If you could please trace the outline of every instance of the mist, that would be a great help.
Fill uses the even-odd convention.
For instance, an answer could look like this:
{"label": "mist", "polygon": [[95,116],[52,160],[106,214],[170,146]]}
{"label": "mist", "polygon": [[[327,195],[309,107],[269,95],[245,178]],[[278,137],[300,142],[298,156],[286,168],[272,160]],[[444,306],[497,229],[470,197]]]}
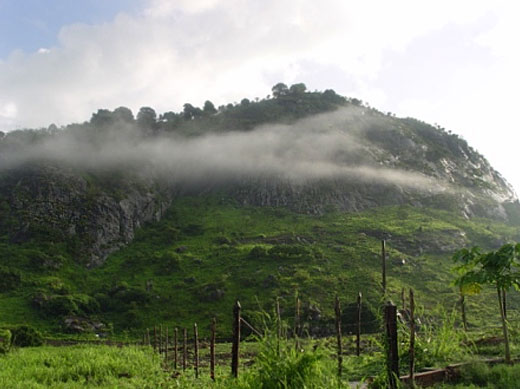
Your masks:
{"label": "mist", "polygon": [[383,166],[378,156],[378,147],[362,136],[364,127],[373,124],[374,117],[368,119],[360,109],[346,108],[330,113],[317,115],[288,125],[264,125],[246,132],[211,133],[197,136],[177,135],[173,133],[144,137],[136,132],[135,127],[119,125],[115,128],[106,129],[92,138],[88,138],[85,131],[62,131],[32,143],[0,148],[0,170],[14,169],[22,165],[49,163],[92,170],[120,169],[143,175],[155,174],[172,184],[198,184],[260,179],[287,181],[297,185],[311,184],[320,180],[346,180],[358,182],[400,186],[422,191],[437,192],[447,190],[447,184],[422,174]]}

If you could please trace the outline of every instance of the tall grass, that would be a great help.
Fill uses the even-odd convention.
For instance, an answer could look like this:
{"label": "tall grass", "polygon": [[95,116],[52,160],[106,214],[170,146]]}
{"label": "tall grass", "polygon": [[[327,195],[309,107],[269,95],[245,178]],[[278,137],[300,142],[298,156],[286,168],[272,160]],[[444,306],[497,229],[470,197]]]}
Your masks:
{"label": "tall grass", "polygon": [[159,358],[147,349],[132,347],[119,348],[107,346],[76,346],[72,347],[45,347],[17,349],[7,355],[0,357],[0,388],[21,389],[62,388],[154,388],[160,387],[167,382],[168,374],[162,371]]}

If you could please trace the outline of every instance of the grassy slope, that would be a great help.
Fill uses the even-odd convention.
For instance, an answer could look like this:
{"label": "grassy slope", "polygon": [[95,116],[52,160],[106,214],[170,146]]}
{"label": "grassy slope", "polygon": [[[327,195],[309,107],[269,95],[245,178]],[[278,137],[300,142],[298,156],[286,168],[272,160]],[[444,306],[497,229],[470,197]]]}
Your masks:
{"label": "grassy slope", "polygon": [[[438,303],[448,307],[455,306],[458,297],[450,283],[453,278],[449,255],[429,252],[418,254],[417,246],[433,241],[437,246],[461,243],[458,231],[464,231],[468,244],[488,244],[498,238],[517,239],[520,229],[487,220],[465,220],[447,212],[402,206],[379,208],[355,214],[330,213],[320,217],[296,214],[283,209],[243,207],[218,196],[179,197],[161,222],[142,228],[130,245],[110,256],[105,265],[97,269],[87,270],[77,265],[69,258],[59,270],[30,271],[30,257],[36,243],[17,245],[0,245],[1,257],[15,256],[22,273],[22,286],[0,294],[0,325],[27,323],[34,324],[48,333],[60,332],[59,318],[42,315],[30,305],[31,298],[37,289],[59,294],[88,295],[95,298],[102,308],[91,316],[113,323],[116,332],[126,331],[136,334],[142,329],[159,323],[188,327],[197,320],[204,336],[212,316],[217,316],[222,337],[229,333],[230,313],[234,300],[240,299],[245,315],[254,320],[254,312],[261,308],[270,311],[275,298],[279,295],[284,316],[292,319],[296,291],[301,298],[305,317],[310,312],[309,305],[317,306],[321,312],[320,326],[331,326],[333,297],[338,294],[345,303],[354,301],[359,290],[374,312],[379,304],[380,260],[380,236],[390,234],[388,242],[389,261],[388,280],[390,297],[398,303],[402,287],[414,287],[419,304],[431,307]],[[469,299],[469,321],[475,325],[495,321],[494,293],[490,291],[483,296]],[[251,256],[251,249],[261,247],[257,256]],[[49,248],[66,256],[65,251],[55,247]],[[144,289],[148,280],[153,286],[149,292]],[[516,297],[512,296],[513,306],[517,305]],[[180,253],[175,251],[182,247],[186,250]]]}

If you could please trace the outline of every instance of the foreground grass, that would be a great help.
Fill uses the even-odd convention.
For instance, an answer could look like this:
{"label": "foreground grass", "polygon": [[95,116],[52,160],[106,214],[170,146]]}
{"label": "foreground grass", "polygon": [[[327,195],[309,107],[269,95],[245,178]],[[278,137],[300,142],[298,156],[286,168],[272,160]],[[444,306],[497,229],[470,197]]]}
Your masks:
{"label": "foreground grass", "polygon": [[105,346],[75,346],[73,347],[48,347],[17,349],[5,356],[0,357],[0,388],[14,388],[12,389],[61,388],[152,388],[162,387],[169,377],[161,368],[159,359],[151,350],[133,347],[120,348]]}
{"label": "foreground grass", "polygon": [[497,365],[491,367],[482,363],[475,363],[462,369],[460,382],[456,384],[447,384],[436,386],[437,389],[474,389],[478,388],[497,389],[516,389],[520,387],[520,365],[509,366],[505,365]]}
{"label": "foreground grass", "polygon": [[317,349],[304,352],[295,349],[293,343],[282,342],[280,346],[272,336],[259,341],[259,351],[253,367],[241,370],[240,379],[231,379],[227,367],[224,371],[220,366],[216,372],[217,380],[212,382],[207,371],[196,380],[192,368],[180,375],[165,369],[163,360],[148,347],[73,346],[69,347],[46,347],[19,349],[0,357],[0,387],[17,389],[62,388],[240,388],[244,389],[261,388],[323,388],[337,386],[339,383],[334,373],[334,362],[328,359],[325,349]]}

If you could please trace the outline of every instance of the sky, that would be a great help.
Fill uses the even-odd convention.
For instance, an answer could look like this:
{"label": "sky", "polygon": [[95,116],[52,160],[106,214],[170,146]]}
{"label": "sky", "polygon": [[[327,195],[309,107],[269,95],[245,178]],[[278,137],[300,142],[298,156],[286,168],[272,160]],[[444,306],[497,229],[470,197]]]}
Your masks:
{"label": "sky", "polygon": [[201,107],[206,99],[217,105],[267,96],[276,82],[306,84],[309,90],[334,89],[338,94],[361,99],[381,111],[394,113],[399,117],[414,117],[443,127],[462,136],[520,191],[520,172],[515,163],[518,141],[517,94],[520,89],[520,51],[516,41],[520,34],[516,2],[471,0],[421,2],[414,0],[320,0],[81,0],[0,0],[0,130],[5,132],[16,128],[57,126],[88,120],[97,109],[127,106],[135,112],[142,106],[152,106],[157,112],[180,111],[185,102]]}

